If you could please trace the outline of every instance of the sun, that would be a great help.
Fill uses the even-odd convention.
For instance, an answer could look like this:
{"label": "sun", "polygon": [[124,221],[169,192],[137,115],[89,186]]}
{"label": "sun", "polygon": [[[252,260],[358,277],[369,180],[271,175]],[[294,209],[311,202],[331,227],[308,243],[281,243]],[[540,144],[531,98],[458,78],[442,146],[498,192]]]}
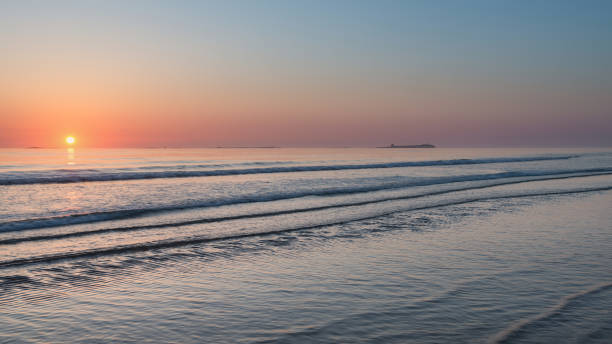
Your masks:
{"label": "sun", "polygon": [[69,136],[65,138],[66,143],[70,145],[74,144],[76,140],[75,139],[73,136]]}

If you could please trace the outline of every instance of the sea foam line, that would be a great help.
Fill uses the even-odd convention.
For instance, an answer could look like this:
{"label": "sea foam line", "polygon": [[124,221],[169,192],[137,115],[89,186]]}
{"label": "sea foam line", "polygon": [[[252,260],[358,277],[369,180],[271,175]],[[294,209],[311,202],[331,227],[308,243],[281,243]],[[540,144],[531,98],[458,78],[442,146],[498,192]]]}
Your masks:
{"label": "sea foam line", "polygon": [[578,298],[601,292],[606,290],[612,288],[612,282],[609,282],[596,285],[583,291],[563,297],[558,303],[547,311],[528,318],[523,319],[517,322],[493,336],[488,342],[492,344],[499,344],[508,342],[515,337],[524,329],[532,324],[552,317],[561,313],[564,309],[568,307],[572,301]]}
{"label": "sea foam line", "polygon": [[517,194],[488,197],[478,197],[424,206],[394,210],[367,216],[338,221],[334,221],[313,225],[262,232],[255,232],[239,234],[235,234],[219,237],[195,237],[178,240],[165,240],[136,244],[124,245],[107,248],[87,250],[49,255],[38,256],[4,261],[0,261],[0,268],[9,268],[41,263],[51,263],[70,259],[87,258],[109,255],[148,251],[156,249],[162,249],[225,240],[230,240],[304,230],[321,228],[329,226],[346,224],[352,222],[373,219],[398,213],[412,211],[424,210],[491,200],[545,196],[573,194],[612,190],[612,186],[603,187],[536,193]]}
{"label": "sea foam line", "polygon": [[349,202],[313,207],[254,213],[229,216],[205,218],[176,222],[163,223],[148,225],[142,225],[105,228],[92,230],[71,232],[58,234],[47,234],[5,239],[0,241],[0,245],[10,245],[25,242],[49,240],[56,240],[69,238],[103,234],[113,232],[123,232],[152,229],[156,229],[217,222],[263,217],[283,215],[323,210],[380,203],[397,200],[406,200],[446,194],[457,192],[482,189],[500,186],[518,184],[539,181],[544,181],[596,176],[612,174],[611,172],[604,174],[583,174],[567,176],[547,177],[532,178],[526,179],[491,183],[484,185],[462,187],[418,194],[389,197],[375,199],[355,202]]}
{"label": "sea foam line", "polygon": [[99,222],[113,220],[126,219],[159,212],[242,204],[285,200],[311,196],[326,196],[345,195],[412,187],[438,185],[460,182],[481,181],[510,178],[561,175],[567,175],[581,173],[588,173],[594,175],[611,173],[611,168],[590,169],[561,171],[509,172],[489,174],[428,178],[426,180],[380,185],[334,189],[325,189],[314,191],[306,191],[264,196],[247,196],[225,200],[214,200],[154,208],[147,208],[116,210],[49,217],[4,222],[0,224],[0,232],[6,232],[35,229]]}
{"label": "sea foam line", "polygon": [[418,161],[364,164],[332,165],[284,166],[238,169],[228,169],[185,171],[124,172],[111,172],[79,173],[72,170],[61,171],[57,170],[45,172],[59,174],[61,175],[44,176],[44,172],[28,173],[24,172],[0,175],[0,185],[14,185],[60,183],[131,180],[147,179],[221,176],[255,174],[284,173],[325,171],[372,169],[431,166],[464,165],[499,163],[506,163],[555,160],[565,160],[578,157],[581,155],[563,155],[561,156],[537,156],[473,159],[461,159],[426,161]]}

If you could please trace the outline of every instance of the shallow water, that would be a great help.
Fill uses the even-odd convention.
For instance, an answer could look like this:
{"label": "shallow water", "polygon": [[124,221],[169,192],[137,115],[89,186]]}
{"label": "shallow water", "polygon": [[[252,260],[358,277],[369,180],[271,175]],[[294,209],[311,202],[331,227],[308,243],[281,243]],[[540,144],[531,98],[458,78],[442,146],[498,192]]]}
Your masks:
{"label": "shallow water", "polygon": [[608,342],[612,336],[612,213],[612,151],[577,149],[281,149],[133,150],[76,150],[0,150],[0,296],[2,341],[11,342],[109,342],[399,342]]}

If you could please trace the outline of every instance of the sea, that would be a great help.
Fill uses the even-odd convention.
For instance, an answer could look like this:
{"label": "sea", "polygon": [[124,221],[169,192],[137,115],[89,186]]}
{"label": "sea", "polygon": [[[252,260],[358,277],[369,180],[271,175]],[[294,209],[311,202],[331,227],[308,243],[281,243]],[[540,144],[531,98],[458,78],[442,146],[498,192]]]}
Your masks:
{"label": "sea", "polygon": [[612,343],[612,148],[219,148],[193,149],[75,149],[0,149],[0,343]]}

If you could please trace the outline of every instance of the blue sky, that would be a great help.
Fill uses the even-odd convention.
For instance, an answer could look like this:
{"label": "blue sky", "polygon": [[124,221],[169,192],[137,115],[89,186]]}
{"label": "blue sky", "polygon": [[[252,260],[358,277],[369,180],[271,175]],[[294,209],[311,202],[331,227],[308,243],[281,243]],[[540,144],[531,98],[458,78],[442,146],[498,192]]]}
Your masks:
{"label": "blue sky", "polygon": [[[0,59],[3,77],[0,112],[0,145],[20,145],[36,136],[49,138],[56,133],[41,135],[51,117],[64,123],[53,129],[79,131],[94,136],[87,124],[96,119],[117,133],[101,133],[91,144],[126,145],[151,144],[152,137],[167,145],[260,144],[310,145],[368,145],[388,142],[423,141],[454,145],[612,145],[612,1],[243,1],[221,2],[195,1],[6,1],[0,4],[0,39],[5,50]],[[205,135],[192,129],[198,125],[209,128]],[[153,118],[149,126],[138,126],[144,118]]]}

